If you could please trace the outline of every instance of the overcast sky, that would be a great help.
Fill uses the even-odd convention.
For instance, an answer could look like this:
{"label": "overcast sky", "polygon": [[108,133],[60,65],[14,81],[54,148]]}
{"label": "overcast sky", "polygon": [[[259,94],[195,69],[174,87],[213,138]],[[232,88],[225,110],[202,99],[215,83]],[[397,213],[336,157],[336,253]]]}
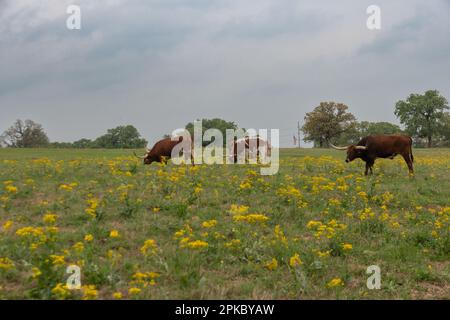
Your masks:
{"label": "overcast sky", "polygon": [[[450,100],[450,0],[322,0],[101,0],[0,0],[0,131],[6,130],[16,118],[35,120],[43,125],[52,141],[71,141],[83,138],[95,138],[110,128],[122,124],[133,124],[152,143],[161,136],[198,118],[218,117],[233,121],[245,128],[280,128],[281,146],[290,146],[299,120],[322,101],[344,102],[359,120],[397,122],[393,112],[395,102],[414,92],[437,89]],[[82,30],[68,30],[66,26],[68,4],[80,5],[82,12]],[[378,31],[368,30],[366,9],[371,3],[381,7],[382,28]]]}

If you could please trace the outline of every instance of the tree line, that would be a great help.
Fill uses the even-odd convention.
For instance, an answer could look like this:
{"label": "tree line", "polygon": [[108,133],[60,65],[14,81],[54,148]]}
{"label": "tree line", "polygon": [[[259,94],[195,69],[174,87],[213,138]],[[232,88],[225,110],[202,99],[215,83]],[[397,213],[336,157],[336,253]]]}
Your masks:
{"label": "tree line", "polygon": [[422,94],[411,94],[404,100],[398,101],[395,105],[394,113],[404,128],[402,129],[397,125],[386,122],[370,122],[364,121],[358,122],[353,114],[348,111],[348,106],[342,103],[330,102],[322,102],[312,111],[306,114],[302,130],[304,134],[304,141],[313,143],[315,147],[328,147],[329,142],[337,144],[356,144],[363,136],[382,134],[406,134],[412,136],[416,147],[450,147],[450,117],[448,101],[436,90],[430,90]]}
{"label": "tree line", "polygon": [[[450,147],[450,117],[448,101],[436,90],[430,90],[422,94],[412,94],[405,99],[398,101],[395,105],[394,113],[398,118],[403,127],[387,122],[379,122],[357,121],[355,116],[348,111],[348,106],[342,103],[330,102],[322,102],[312,111],[306,114],[304,124],[302,128],[305,142],[313,142],[315,147],[328,147],[329,142],[336,144],[355,144],[364,136],[382,134],[406,134],[412,136],[416,147],[427,146]],[[44,147],[63,148],[143,148],[147,146],[148,141],[144,139],[135,127],[131,125],[120,126],[110,129],[103,135],[93,140],[87,139],[81,139],[74,142],[50,142],[42,126],[30,120],[18,120],[0,136],[0,146],[16,148]],[[217,118],[212,119],[202,119],[203,132],[208,129],[213,128],[220,130],[225,137],[226,129],[239,129],[236,123]],[[194,123],[189,123],[184,127],[193,135]],[[164,137],[170,137],[167,133]]]}
{"label": "tree line", "polygon": [[147,140],[143,139],[135,127],[131,125],[120,126],[110,129],[103,135],[93,140],[87,139],[81,139],[74,142],[50,142],[48,137],[43,128],[42,125],[38,124],[31,120],[21,121],[23,120],[16,120],[13,125],[0,136],[0,144],[13,148],[38,148],[42,147],[55,148],[110,148],[143,148],[147,146]]}
{"label": "tree line", "polygon": [[[31,120],[21,121],[23,120],[16,120],[13,125],[4,132],[0,137],[0,145],[12,148],[76,148],[80,149],[91,148],[122,149],[132,149],[145,148],[148,143],[134,126],[130,125],[119,126],[108,130],[105,134],[93,140],[84,138],[73,142],[51,142],[41,125]],[[220,130],[225,137],[226,129],[238,129],[238,126],[233,122],[217,118],[212,119],[202,119],[202,129],[203,133],[208,129],[214,128]],[[194,124],[191,122],[184,127],[193,137]],[[162,138],[170,137],[170,134],[165,134]],[[209,144],[209,142],[204,143]]]}

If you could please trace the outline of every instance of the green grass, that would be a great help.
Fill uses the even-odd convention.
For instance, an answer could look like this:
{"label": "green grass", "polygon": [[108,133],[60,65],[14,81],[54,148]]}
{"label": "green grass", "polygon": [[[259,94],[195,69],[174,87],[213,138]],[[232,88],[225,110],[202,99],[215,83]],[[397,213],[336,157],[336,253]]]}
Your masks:
{"label": "green grass", "polygon": [[[307,149],[282,149],[279,174],[272,176],[259,176],[259,167],[250,165],[176,166],[172,164],[144,166],[135,159],[130,150],[100,150],[0,149],[0,299],[31,298],[35,299],[82,298],[112,299],[119,291],[124,299],[367,299],[449,299],[450,215],[450,149],[414,150],[416,175],[409,178],[406,165],[399,156],[394,160],[377,160],[373,176],[363,177],[364,164],[358,160],[350,164],[344,163],[345,153],[333,150]],[[63,287],[67,280],[66,267],[73,264],[80,266],[82,290],[69,290]],[[369,290],[366,286],[366,267],[377,264],[381,269],[381,290]],[[340,279],[342,284],[332,288],[328,285],[332,279]],[[156,248],[148,241],[145,255],[142,250],[146,240],[155,240]],[[118,230],[119,237],[110,237],[113,230]],[[241,210],[232,209],[232,205],[241,206]]]}

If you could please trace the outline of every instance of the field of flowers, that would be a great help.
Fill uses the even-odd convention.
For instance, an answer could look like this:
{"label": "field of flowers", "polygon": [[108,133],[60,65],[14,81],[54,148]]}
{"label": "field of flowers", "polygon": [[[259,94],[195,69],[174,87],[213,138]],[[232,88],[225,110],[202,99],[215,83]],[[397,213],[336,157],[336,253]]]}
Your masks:
{"label": "field of flowers", "polygon": [[[343,152],[326,150],[282,150],[279,174],[272,176],[261,176],[255,165],[177,166],[172,164],[144,166],[126,150],[0,150],[0,299],[329,299],[395,299],[450,298],[450,150],[414,150],[416,175],[410,178],[402,158],[376,161],[374,176],[364,177],[362,161],[345,164]],[[381,271],[381,290],[368,290],[366,268],[377,264]],[[80,266],[81,289],[68,289],[66,268],[70,265]]]}

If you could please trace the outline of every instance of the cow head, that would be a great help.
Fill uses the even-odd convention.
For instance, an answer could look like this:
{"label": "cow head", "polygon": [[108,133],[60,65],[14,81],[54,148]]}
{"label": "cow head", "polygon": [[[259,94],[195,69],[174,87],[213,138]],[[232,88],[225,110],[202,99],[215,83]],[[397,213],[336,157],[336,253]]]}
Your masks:
{"label": "cow head", "polygon": [[147,149],[147,151],[145,155],[141,156],[136,155],[136,153],[134,153],[135,156],[140,159],[143,159],[144,164],[147,165],[152,164],[150,163],[157,161],[154,158],[151,154],[151,150],[149,149]]}
{"label": "cow head", "polygon": [[357,158],[361,158],[366,150],[367,150],[367,147],[365,146],[358,146],[352,145],[344,147],[337,147],[330,143],[330,146],[335,149],[343,151],[344,150],[348,151],[347,152],[347,156],[345,162],[350,162]]}

